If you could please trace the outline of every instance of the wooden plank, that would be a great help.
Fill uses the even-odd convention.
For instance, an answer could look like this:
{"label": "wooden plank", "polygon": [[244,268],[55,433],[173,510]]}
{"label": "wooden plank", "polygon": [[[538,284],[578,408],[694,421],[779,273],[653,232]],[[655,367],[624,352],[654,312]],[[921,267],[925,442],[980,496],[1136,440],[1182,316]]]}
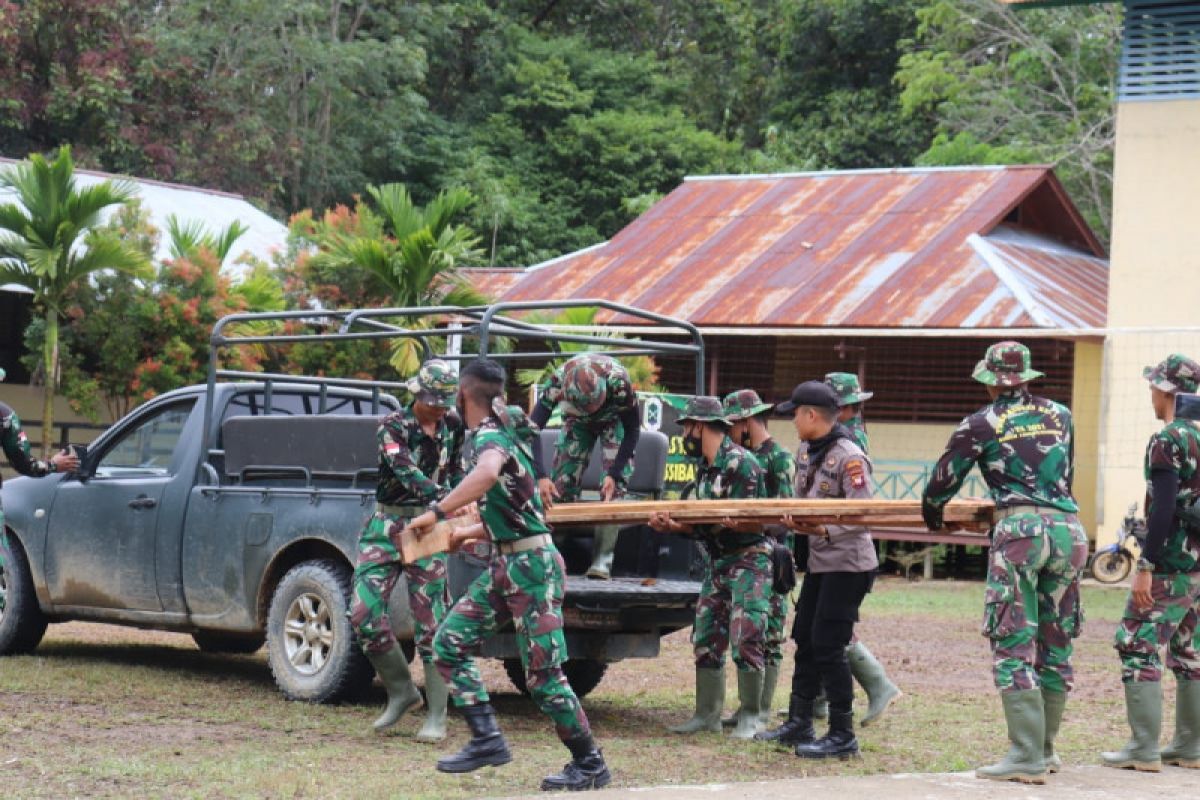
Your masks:
{"label": "wooden plank", "polygon": [[429,532],[419,538],[415,536],[411,530],[406,529],[401,534],[399,543],[402,559],[407,565],[419,560],[449,550],[451,534],[456,528],[473,524],[474,520],[469,517],[456,517],[445,521],[437,523]]}
{"label": "wooden plank", "polygon": [[[826,499],[799,498],[793,499],[708,500],[700,501],[628,501],[577,503],[556,505],[546,514],[550,524],[631,523],[645,521],[652,513],[667,512],[680,522],[713,522],[728,517],[741,520],[776,521],[784,514],[816,524],[869,524],[923,527],[920,501],[874,499],[854,499],[832,498]],[[977,523],[981,526],[990,526],[994,507],[992,501],[969,500],[950,502],[943,511],[946,523]]]}

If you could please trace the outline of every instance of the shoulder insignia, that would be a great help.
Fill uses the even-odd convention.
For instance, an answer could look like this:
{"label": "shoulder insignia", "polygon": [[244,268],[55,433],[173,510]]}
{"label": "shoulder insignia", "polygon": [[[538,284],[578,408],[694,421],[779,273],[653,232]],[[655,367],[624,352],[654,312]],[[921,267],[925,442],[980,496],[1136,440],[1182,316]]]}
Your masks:
{"label": "shoulder insignia", "polygon": [[855,458],[849,460],[845,463],[844,468],[851,481],[851,485],[857,488],[863,488],[866,484],[866,479],[865,468],[862,460]]}

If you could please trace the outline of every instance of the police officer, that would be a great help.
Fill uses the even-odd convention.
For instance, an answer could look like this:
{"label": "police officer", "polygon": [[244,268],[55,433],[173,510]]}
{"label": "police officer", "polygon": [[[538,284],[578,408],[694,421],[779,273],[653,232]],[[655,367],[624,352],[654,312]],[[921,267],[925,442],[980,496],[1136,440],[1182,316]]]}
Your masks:
{"label": "police officer", "polygon": [[[1195,393],[1200,385],[1200,364],[1182,354],[1173,354],[1154,367],[1146,367],[1143,373],[1150,383],[1152,405],[1157,418],[1166,425],[1151,437],[1145,457],[1147,536],[1122,621],[1116,632],[1115,645],[1121,660],[1127,715],[1133,738],[1119,751],[1104,753],[1102,759],[1108,766],[1158,772],[1162,762],[1200,770],[1200,545],[1200,528],[1178,515],[1177,509],[1190,507],[1200,496],[1200,429],[1194,421],[1175,417],[1175,397],[1179,392]],[[1158,651],[1167,647],[1166,664],[1176,675],[1176,726],[1173,741],[1159,752],[1162,705],[1162,662]]]}
{"label": "police officer", "polygon": [[[788,719],[778,728],[759,735],[759,739],[794,745],[797,756],[813,759],[854,757],[859,751],[853,725],[853,683],[846,653],[862,601],[871,588],[878,563],[869,532],[865,527],[809,525],[785,516],[785,525],[809,537],[808,564],[798,599],[792,635],[797,645]],[[870,462],[847,429],[837,422],[837,394],[824,382],[808,381],[796,386],[789,400],[776,406],[781,413],[790,413],[801,441],[797,455],[796,497],[820,497],[871,498]],[[829,704],[829,732],[816,739],[812,718],[815,698],[823,688]]]}
{"label": "police officer", "polygon": [[[540,492],[544,504],[548,509],[556,498],[568,502],[578,501],[583,476],[596,440],[602,440],[602,463],[605,474],[600,491],[603,502],[622,498],[633,471],[632,460],[640,432],[640,414],[636,393],[627,370],[611,357],[600,354],[586,353],[574,357],[556,371],[543,387],[531,417],[533,425],[543,429],[557,405],[562,414],[563,426],[556,443],[552,478],[546,476],[539,449],[535,448]],[[586,573],[589,578],[609,580],[619,529],[615,526],[597,526],[592,565]]]}
{"label": "police officer", "polygon": [[[751,452],[763,469],[763,479],[760,484],[758,496],[765,498],[786,498],[794,496],[795,457],[772,437],[767,425],[767,419],[773,407],[771,403],[764,403],[754,389],[744,389],[730,394],[723,399],[723,411],[725,418],[731,425],[730,438]],[[769,720],[783,652],[784,628],[787,612],[787,595],[773,591],[770,595],[768,621],[765,641],[763,689],[761,702],[762,722],[764,728]],[[790,553],[792,533],[782,526],[769,526],[765,531]],[[736,725],[736,714],[722,721],[726,727]]]}
{"label": "police officer", "polygon": [[511,757],[474,660],[485,638],[512,621],[529,692],[542,711],[554,720],[558,734],[573,757],[561,772],[544,778],[542,790],[580,790],[601,788],[612,780],[609,770],[591,735],[588,718],[560,667],[567,657],[561,610],[565,580],[563,559],[553,544],[536,484],[533,459],[537,432],[519,408],[504,406],[505,371],[495,362],[477,358],[463,368],[459,393],[460,410],[473,433],[473,469],[454,490],[409,524],[418,535],[429,530],[436,522],[479,501],[480,522],[456,533],[454,546],[485,537],[494,544],[491,562],[469,587],[439,626],[433,645],[437,667],[450,686],[455,705],[463,710],[473,737],[457,754],[439,759],[437,770],[455,774],[509,762]]}
{"label": "police officer", "polygon": [[[49,474],[76,470],[79,465],[79,458],[67,450],[54,454],[49,461],[33,459],[28,438],[15,411],[5,403],[0,402],[0,446],[13,469],[26,476],[41,477]],[[3,509],[0,505],[0,573],[4,572],[9,548],[4,525]],[[6,593],[0,590],[0,615],[2,615],[6,604]],[[4,381],[7,373],[0,368],[0,382]],[[14,583],[10,577],[5,583],[11,587]]]}
{"label": "police officer", "polygon": [[[847,656],[854,679],[862,687],[868,698],[868,708],[860,723],[862,727],[867,727],[882,715],[893,702],[902,696],[900,689],[889,679],[883,666],[858,637],[856,632],[847,651]],[[864,453],[869,455],[869,440],[862,412],[862,404],[873,397],[873,393],[863,390],[857,375],[843,372],[835,372],[826,374],[824,380],[837,394],[839,407],[838,420],[851,434]],[[827,712],[823,697],[818,699],[814,713],[816,718],[824,718]]]}
{"label": "police officer", "polygon": [[992,642],[994,682],[1001,694],[1011,749],[999,763],[976,770],[978,778],[1041,784],[1048,769],[1056,771],[1061,763],[1053,748],[1073,678],[1071,654],[1080,625],[1079,577],[1088,555],[1088,543],[1071,490],[1073,466],[1073,421],[1068,407],[1031,394],[1026,384],[1044,374],[1032,369],[1029,349],[1015,341],[1005,341],[990,346],[972,377],[986,386],[992,402],[964,419],[953,433],[923,493],[923,516],[930,531],[942,528],[942,508],[955,495],[974,464],[978,464],[997,508],[990,549],[983,633]]}
{"label": "police officer", "polygon": [[[729,520],[719,525],[694,525],[675,521],[667,512],[654,512],[648,522],[654,530],[699,537],[710,560],[697,602],[692,638],[696,669],[695,713],[691,719],[670,729],[675,733],[720,732],[724,695],[723,669],[726,650],[731,648],[737,669],[740,706],[737,724],[731,736],[749,740],[760,729],[765,661],[765,640],[769,609],[771,572],[769,544],[759,524],[741,525]],[[678,421],[683,428],[684,453],[698,461],[696,499],[756,498],[763,471],[751,453],[732,441],[719,398],[707,396],[691,397]]]}
{"label": "police officer", "polygon": [[449,607],[446,554],[439,554],[404,565],[394,537],[404,527],[404,521],[444,494],[462,478],[461,451],[464,431],[462,421],[453,409],[458,379],[449,363],[440,359],[426,361],[410,384],[413,402],[384,418],[378,429],[380,478],[376,493],[376,509],[360,536],[350,612],[351,621],[365,652],[388,692],[388,707],[373,725],[380,732],[396,724],[407,710],[421,700],[412,679],[405,656],[390,627],[387,611],[390,597],[401,572],[406,576],[409,604],[414,620],[416,649],[423,663],[428,713],[416,737],[423,741],[438,741],[445,737],[447,689],[433,663],[432,642],[437,625]]}

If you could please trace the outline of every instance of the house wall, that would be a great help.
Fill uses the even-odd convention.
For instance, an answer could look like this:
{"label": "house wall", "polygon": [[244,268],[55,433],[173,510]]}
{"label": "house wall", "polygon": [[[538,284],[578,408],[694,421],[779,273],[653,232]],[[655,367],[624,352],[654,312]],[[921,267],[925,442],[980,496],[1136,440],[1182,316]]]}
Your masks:
{"label": "house wall", "polygon": [[[41,419],[42,413],[43,395],[42,388],[4,382],[0,384],[0,400],[14,409],[22,421],[22,427],[35,446],[35,453],[38,453],[41,439],[41,427],[25,421]],[[59,396],[55,399],[54,410],[55,417],[56,439],[60,438],[62,426],[92,425],[91,421],[73,411],[64,397]],[[103,431],[90,427],[86,428],[72,427],[69,436],[70,442],[76,444],[89,444]],[[111,424],[112,420],[104,419],[99,420],[99,425]]]}

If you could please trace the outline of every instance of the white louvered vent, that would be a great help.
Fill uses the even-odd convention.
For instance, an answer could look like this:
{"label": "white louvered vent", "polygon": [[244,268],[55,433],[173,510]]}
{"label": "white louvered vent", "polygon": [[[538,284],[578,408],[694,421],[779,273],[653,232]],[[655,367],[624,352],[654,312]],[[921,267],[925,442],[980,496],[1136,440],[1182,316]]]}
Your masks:
{"label": "white louvered vent", "polygon": [[1200,2],[1164,2],[1160,0],[1126,0],[1123,43],[1118,91],[1120,102],[1200,98]]}

